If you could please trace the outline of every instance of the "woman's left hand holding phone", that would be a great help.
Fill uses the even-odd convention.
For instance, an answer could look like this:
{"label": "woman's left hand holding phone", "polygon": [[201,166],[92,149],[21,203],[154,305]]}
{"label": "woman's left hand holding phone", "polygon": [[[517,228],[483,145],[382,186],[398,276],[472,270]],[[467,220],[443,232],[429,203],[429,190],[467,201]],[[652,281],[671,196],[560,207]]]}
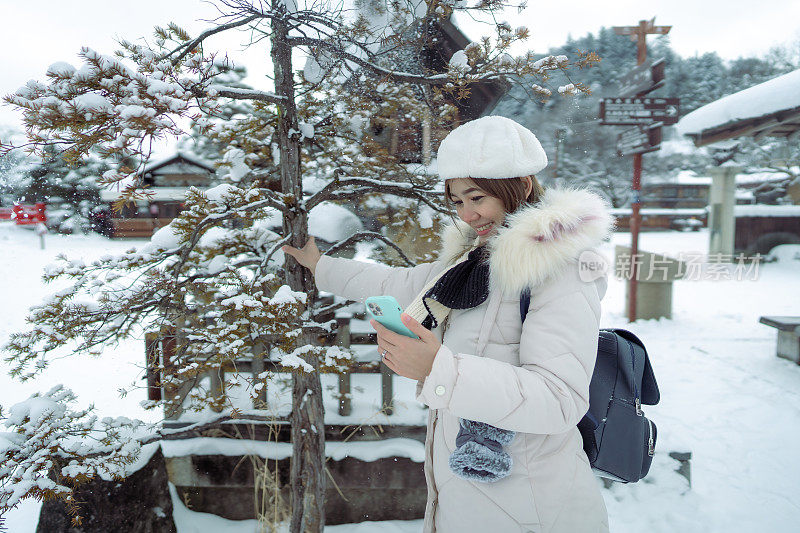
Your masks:
{"label": "woman's left hand holding phone", "polygon": [[382,355],[383,361],[392,371],[404,377],[417,380],[424,380],[430,373],[434,359],[441,345],[435,335],[406,313],[402,313],[401,320],[406,327],[420,338],[415,339],[393,332],[373,319],[370,323],[377,333],[378,351]]}

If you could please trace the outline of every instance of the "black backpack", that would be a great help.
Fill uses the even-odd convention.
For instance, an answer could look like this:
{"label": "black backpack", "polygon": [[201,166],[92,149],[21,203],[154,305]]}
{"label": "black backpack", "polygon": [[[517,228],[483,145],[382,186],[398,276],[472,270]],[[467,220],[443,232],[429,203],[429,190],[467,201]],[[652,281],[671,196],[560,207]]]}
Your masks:
{"label": "black backpack", "polygon": [[[621,329],[600,329],[597,357],[590,385],[590,401],[589,410],[577,426],[583,438],[584,448],[594,472],[599,476],[621,482],[635,482],[641,479],[648,473],[655,450],[657,432],[655,424],[645,417],[641,409],[641,404],[654,405],[659,402],[660,396],[653,370],[643,343],[631,332]],[[523,323],[530,304],[530,292],[526,289],[520,297],[520,313]]]}

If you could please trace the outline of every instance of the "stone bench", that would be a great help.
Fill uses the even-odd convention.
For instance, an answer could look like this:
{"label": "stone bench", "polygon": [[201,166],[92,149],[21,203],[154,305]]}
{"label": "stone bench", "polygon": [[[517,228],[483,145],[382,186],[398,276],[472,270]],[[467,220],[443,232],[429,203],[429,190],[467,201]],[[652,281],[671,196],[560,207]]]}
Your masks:
{"label": "stone bench", "polygon": [[800,316],[761,316],[759,322],[769,326],[774,327],[778,330],[777,345],[777,356],[793,361],[800,364]]}

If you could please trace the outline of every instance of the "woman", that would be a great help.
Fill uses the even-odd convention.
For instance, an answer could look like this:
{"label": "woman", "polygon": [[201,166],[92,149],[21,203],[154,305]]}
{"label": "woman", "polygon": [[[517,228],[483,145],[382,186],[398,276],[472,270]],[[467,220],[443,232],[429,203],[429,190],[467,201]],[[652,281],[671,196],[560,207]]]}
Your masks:
{"label": "woman", "polygon": [[[302,250],[286,246],[284,250],[313,272],[319,289],[356,300],[383,294],[394,295],[405,309],[402,321],[419,336],[419,340],[395,334],[373,321],[384,362],[398,374],[418,381],[417,399],[429,406],[425,469],[428,491],[424,531],[429,532],[535,532],[562,533],[603,532],[608,530],[605,504],[589,465],[576,425],[588,409],[589,385],[595,362],[601,299],[606,289],[605,277],[584,283],[579,277],[577,258],[582,251],[597,246],[611,229],[611,218],[603,201],[591,192],[576,190],[542,190],[534,175],[547,165],[546,156],[534,134],[513,121],[500,117],[485,117],[457,127],[442,141],[437,158],[440,177],[445,180],[446,200],[454,206],[460,220],[445,232],[440,260],[410,268],[394,268],[321,255],[312,238]],[[470,440],[489,445],[499,459],[477,474],[456,459]],[[529,288],[532,299],[524,322],[520,315],[520,293]],[[473,437],[468,429],[482,426],[492,442]]]}

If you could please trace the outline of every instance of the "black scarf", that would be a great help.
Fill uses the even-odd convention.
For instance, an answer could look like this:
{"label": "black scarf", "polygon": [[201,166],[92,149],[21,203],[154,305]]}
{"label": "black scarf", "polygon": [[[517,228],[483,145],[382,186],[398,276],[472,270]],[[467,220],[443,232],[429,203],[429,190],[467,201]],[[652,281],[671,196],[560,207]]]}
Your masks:
{"label": "black scarf", "polygon": [[480,246],[470,252],[466,260],[456,265],[440,277],[431,289],[429,289],[423,297],[422,301],[429,314],[421,324],[429,330],[435,328],[438,324],[426,302],[427,297],[434,300],[451,309],[468,309],[478,306],[488,298],[489,290],[489,271],[488,254],[485,246]]}

